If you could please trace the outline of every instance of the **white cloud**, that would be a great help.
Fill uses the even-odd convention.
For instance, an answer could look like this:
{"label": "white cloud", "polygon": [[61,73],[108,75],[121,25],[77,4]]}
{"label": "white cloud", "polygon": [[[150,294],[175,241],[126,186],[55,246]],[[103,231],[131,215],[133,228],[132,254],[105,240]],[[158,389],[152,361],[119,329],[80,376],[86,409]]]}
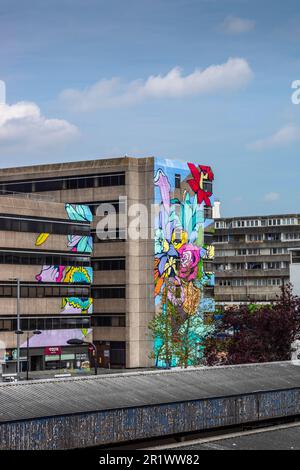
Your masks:
{"label": "white cloud", "polygon": [[222,29],[226,32],[230,34],[241,34],[249,32],[255,29],[256,23],[254,20],[245,19],[231,15],[226,17],[222,25]]}
{"label": "white cloud", "polygon": [[270,202],[274,202],[279,200],[280,198],[280,194],[276,192],[269,192],[271,193],[267,193],[264,198],[266,200],[264,201]]}
{"label": "white cloud", "polygon": [[9,149],[15,149],[19,147],[32,150],[36,148],[40,149],[44,147],[51,146],[63,143],[72,139],[79,134],[78,128],[65,120],[57,119],[49,119],[43,116],[38,106],[32,102],[19,102],[11,105],[0,103],[0,146]]}
{"label": "white cloud", "polygon": [[238,89],[246,85],[253,78],[253,73],[247,61],[242,58],[230,58],[227,62],[219,65],[212,65],[203,70],[197,69],[189,75],[183,75],[182,70],[178,67],[174,68],[164,75],[154,75],[150,76],[145,80],[135,80],[128,83],[122,82],[119,78],[105,79],[99,81],[93,85],[83,90],[71,89],[67,89],[62,92],[60,97],[68,107],[75,111],[89,111],[103,108],[127,106],[135,104],[147,99],[169,98],[173,98],[203,94],[215,93],[221,91]]}
{"label": "white cloud", "polygon": [[288,124],[280,129],[272,135],[262,139],[256,141],[248,145],[248,148],[259,151],[262,150],[270,149],[274,148],[283,147],[299,140],[300,140],[300,126],[293,124]]}

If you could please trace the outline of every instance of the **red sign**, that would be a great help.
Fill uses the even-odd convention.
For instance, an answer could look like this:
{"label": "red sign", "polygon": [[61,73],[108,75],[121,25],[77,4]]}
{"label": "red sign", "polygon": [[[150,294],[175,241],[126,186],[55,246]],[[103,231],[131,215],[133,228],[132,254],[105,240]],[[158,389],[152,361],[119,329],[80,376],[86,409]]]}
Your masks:
{"label": "red sign", "polygon": [[61,349],[63,349],[59,346],[53,346],[49,347],[45,347],[44,352],[45,355],[61,355]]}

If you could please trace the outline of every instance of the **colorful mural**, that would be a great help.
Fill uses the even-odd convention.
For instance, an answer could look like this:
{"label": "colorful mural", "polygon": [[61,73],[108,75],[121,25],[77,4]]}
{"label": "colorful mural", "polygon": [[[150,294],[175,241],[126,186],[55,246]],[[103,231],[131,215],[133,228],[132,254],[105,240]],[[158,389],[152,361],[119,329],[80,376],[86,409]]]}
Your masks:
{"label": "colorful mural", "polygon": [[[93,271],[91,267],[79,267],[55,265],[48,266],[44,265],[35,277],[37,282],[46,283],[91,284],[93,280]],[[76,314],[91,314],[93,311],[93,298],[65,297],[61,299],[61,313]],[[90,235],[86,236],[82,235],[67,235],[67,245],[72,252],[81,253],[91,253],[93,248],[92,238]],[[81,222],[86,222],[91,223],[94,218],[88,206],[76,204],[70,204],[66,203],[65,208],[69,220]],[[38,235],[35,244],[37,246],[42,246],[49,238],[50,233],[42,233]]]}
{"label": "colorful mural", "polygon": [[40,273],[36,275],[36,280],[39,282],[45,282],[54,283],[52,282],[61,283],[66,283],[91,284],[93,281],[93,269],[90,267],[83,267],[61,266],[60,265],[54,266],[50,266],[44,265],[41,269]]}
{"label": "colorful mural", "polygon": [[[206,189],[205,182],[213,182],[214,176],[210,167],[201,165],[197,166],[191,163],[172,162],[164,160],[156,160],[154,180],[155,188],[155,202],[159,207],[158,214],[155,219],[155,264],[154,268],[156,315],[150,325],[154,338],[154,347],[153,356],[158,367],[173,366],[185,366],[198,363],[201,359],[201,350],[204,337],[211,332],[212,327],[205,324],[203,315],[214,310],[214,302],[212,296],[205,293],[207,289],[211,290],[214,285],[214,273],[205,271],[205,263],[214,258],[214,247],[206,243],[205,234],[211,232],[213,225],[213,220],[204,218],[204,207],[213,207],[214,201],[212,192]],[[175,180],[180,175],[181,182],[180,189],[175,187]]]}
{"label": "colorful mural", "polygon": [[63,298],[62,299],[62,309],[61,313],[76,314],[92,314],[93,312],[93,299],[91,298],[66,297],[65,297]]}
{"label": "colorful mural", "polygon": [[[85,253],[92,253],[93,247],[93,243],[92,236],[88,235],[67,235],[67,247],[69,247],[72,252]],[[91,223],[93,219],[93,216],[89,207],[90,206],[75,204],[70,204],[65,204],[65,209],[69,220],[80,222],[84,222]],[[36,246],[41,246],[46,243],[50,235],[49,233],[42,233],[37,236],[35,243]]]}
{"label": "colorful mural", "polygon": [[[67,213],[70,220],[83,222],[87,222],[91,223],[93,219],[93,216],[89,206],[84,205],[72,204],[65,204],[65,209]],[[68,247],[70,247],[72,252],[88,253],[92,253],[93,247],[93,243],[92,236],[72,235],[68,235]]]}

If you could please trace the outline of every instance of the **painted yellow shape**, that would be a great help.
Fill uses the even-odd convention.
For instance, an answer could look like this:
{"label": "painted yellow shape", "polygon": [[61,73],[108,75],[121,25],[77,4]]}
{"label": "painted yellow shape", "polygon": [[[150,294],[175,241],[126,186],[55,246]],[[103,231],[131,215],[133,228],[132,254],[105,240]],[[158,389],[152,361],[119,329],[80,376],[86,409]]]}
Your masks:
{"label": "painted yellow shape", "polygon": [[39,246],[45,243],[48,238],[50,234],[48,233],[43,233],[39,234],[36,240],[35,245],[38,246]]}

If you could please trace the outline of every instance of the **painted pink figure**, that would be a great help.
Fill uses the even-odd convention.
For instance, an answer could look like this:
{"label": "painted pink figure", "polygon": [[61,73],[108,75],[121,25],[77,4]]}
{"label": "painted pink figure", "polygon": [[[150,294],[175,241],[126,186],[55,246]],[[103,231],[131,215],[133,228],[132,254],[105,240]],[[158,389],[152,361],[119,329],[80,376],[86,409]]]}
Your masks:
{"label": "painted pink figure", "polygon": [[36,280],[39,282],[56,282],[58,283],[63,282],[65,266],[61,266],[58,265],[54,266],[43,266],[41,272],[37,275],[36,276]]}
{"label": "painted pink figure", "polygon": [[198,272],[198,265],[200,261],[200,248],[191,244],[185,244],[178,250],[180,257],[179,274],[178,272],[179,277],[189,281],[196,279]]}

